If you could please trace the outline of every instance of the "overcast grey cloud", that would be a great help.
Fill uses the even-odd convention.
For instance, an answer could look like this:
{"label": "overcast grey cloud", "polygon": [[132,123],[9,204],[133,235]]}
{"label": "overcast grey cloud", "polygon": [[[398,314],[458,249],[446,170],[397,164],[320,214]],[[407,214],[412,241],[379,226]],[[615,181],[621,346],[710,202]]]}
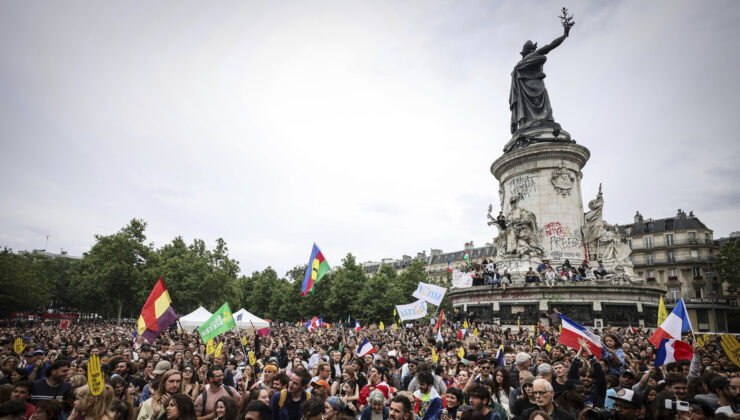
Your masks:
{"label": "overcast grey cloud", "polygon": [[[0,245],[20,249],[42,248],[49,232],[49,248],[79,255],[91,247],[95,234],[114,233],[134,217],[148,221],[148,238],[159,247],[180,234],[187,240],[224,238],[246,274],[270,265],[282,272],[306,261],[314,240],[334,266],[350,251],[362,262],[432,249],[457,250],[469,239],[482,246],[496,232],[484,224],[487,205],[497,201],[497,183],[488,170],[508,140],[510,73],[527,38],[545,45],[562,32],[557,16],[563,2],[398,1],[162,2],[0,2],[0,195]],[[740,92],[736,69],[740,66],[740,3],[736,1],[694,1],[608,2],[580,1],[568,3],[577,23],[566,42],[550,54],[545,68],[555,119],[593,154],[583,171],[584,201],[589,201],[603,182],[607,221],[627,224],[636,211],[653,218],[673,216],[678,208],[693,210],[720,237],[738,229],[739,152],[734,115]]]}

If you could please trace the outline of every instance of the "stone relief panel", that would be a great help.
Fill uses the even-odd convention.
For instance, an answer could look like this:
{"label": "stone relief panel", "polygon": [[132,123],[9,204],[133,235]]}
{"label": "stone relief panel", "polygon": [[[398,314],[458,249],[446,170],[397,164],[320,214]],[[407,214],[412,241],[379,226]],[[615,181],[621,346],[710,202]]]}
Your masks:
{"label": "stone relief panel", "polygon": [[570,196],[575,184],[576,178],[572,171],[566,168],[564,162],[561,162],[560,167],[552,172],[551,182],[557,193],[563,196],[563,197]]}

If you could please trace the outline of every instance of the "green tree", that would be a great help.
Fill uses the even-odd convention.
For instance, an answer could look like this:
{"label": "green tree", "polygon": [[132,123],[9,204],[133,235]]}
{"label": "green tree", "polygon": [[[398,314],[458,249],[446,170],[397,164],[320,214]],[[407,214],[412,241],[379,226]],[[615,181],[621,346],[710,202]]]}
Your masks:
{"label": "green tree", "polygon": [[713,265],[718,277],[719,282],[728,282],[730,286],[734,291],[740,288],[740,243],[736,242],[727,242],[722,247],[718,254],[716,256],[716,260]]}
{"label": "green tree", "polygon": [[141,309],[140,296],[147,296],[152,286],[147,287],[146,274],[147,266],[154,255],[150,245],[145,244],[146,237],[144,233],[147,223],[138,219],[132,219],[129,224],[113,235],[96,235],[96,243],[83,257],[78,266],[78,273],[71,283],[73,291],[81,300],[81,305],[85,308],[100,312],[109,311],[112,307],[116,312],[116,319],[120,323],[122,312],[137,312]]}
{"label": "green tree", "polygon": [[382,265],[380,270],[371,276],[365,283],[361,292],[352,306],[353,310],[357,317],[372,322],[377,322],[382,321],[388,323],[393,321],[393,301],[392,297],[396,291],[390,287],[396,280],[397,274],[395,268],[389,265]]}
{"label": "green tree", "polygon": [[342,265],[332,276],[331,288],[326,299],[325,310],[326,318],[333,320],[345,320],[350,314],[356,319],[357,315],[349,312],[353,302],[355,302],[365,283],[367,278],[361,266],[357,264],[354,256],[349,252],[346,257],[342,260]]}
{"label": "green tree", "polygon": [[0,314],[6,316],[14,311],[35,310],[38,306],[48,304],[55,290],[55,285],[51,283],[42,275],[43,271],[38,263],[38,258],[30,255],[21,255],[13,253],[10,249],[4,248],[0,253]]}

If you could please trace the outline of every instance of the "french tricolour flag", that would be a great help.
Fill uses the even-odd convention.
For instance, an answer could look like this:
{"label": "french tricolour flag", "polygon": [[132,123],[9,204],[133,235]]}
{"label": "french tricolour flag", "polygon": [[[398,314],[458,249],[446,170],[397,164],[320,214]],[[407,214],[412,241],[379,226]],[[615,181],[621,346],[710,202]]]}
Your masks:
{"label": "french tricolour flag", "polygon": [[366,337],[361,345],[357,347],[356,353],[358,357],[362,357],[367,354],[373,353],[377,352],[376,351],[373,346]]}
{"label": "french tricolour flag", "polygon": [[359,322],[356,319],[355,323],[355,327],[354,328],[356,332],[359,332],[362,328]]}
{"label": "french tricolour flag", "polygon": [[496,359],[498,363],[498,366],[503,366],[505,365],[504,360],[504,346],[502,345],[501,344],[497,351],[496,355]]}
{"label": "french tricolour flag", "polygon": [[683,341],[672,339],[662,339],[655,360],[655,367],[658,367],[668,363],[674,362],[678,360],[692,359],[693,355],[693,349],[691,345]]}
{"label": "french tricolour flag", "polygon": [[450,260],[448,260],[448,264],[447,269],[448,272],[453,272],[453,270],[451,266]]}
{"label": "french tricolour flag", "polygon": [[579,339],[585,340],[591,352],[596,358],[600,360],[603,346],[600,337],[589,331],[584,327],[561,314],[558,314],[561,319],[562,330],[558,342],[574,349],[580,349]]}
{"label": "french tricolour flag", "polygon": [[546,337],[545,333],[543,333],[537,338],[537,342],[541,345],[539,346],[543,346],[545,345],[547,340]]}
{"label": "french tricolour flag", "polygon": [[654,347],[659,347],[662,339],[671,339],[680,340],[682,332],[688,330],[692,330],[691,324],[683,299],[681,299],[665,320],[657,329],[650,338],[649,341]]}

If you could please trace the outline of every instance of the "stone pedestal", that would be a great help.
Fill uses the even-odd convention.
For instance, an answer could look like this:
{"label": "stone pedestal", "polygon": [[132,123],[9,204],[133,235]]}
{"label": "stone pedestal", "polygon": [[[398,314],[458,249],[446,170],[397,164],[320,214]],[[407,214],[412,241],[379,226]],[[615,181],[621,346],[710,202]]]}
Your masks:
{"label": "stone pedestal", "polygon": [[[566,259],[576,268],[585,258],[582,231],[584,215],[581,187],[582,169],[590,157],[590,151],[585,147],[574,143],[559,141],[561,142],[534,142],[522,147],[516,148],[498,158],[491,166],[491,172],[500,183],[498,195],[504,215],[509,215],[511,210],[510,202],[513,197],[519,198],[517,206],[535,214],[540,243],[545,251],[544,259],[549,259],[554,267]],[[499,255],[495,261],[511,265],[520,264],[513,272],[522,272],[540,262],[530,259],[518,259],[505,255]],[[563,131],[560,135],[569,138],[568,133]]]}

